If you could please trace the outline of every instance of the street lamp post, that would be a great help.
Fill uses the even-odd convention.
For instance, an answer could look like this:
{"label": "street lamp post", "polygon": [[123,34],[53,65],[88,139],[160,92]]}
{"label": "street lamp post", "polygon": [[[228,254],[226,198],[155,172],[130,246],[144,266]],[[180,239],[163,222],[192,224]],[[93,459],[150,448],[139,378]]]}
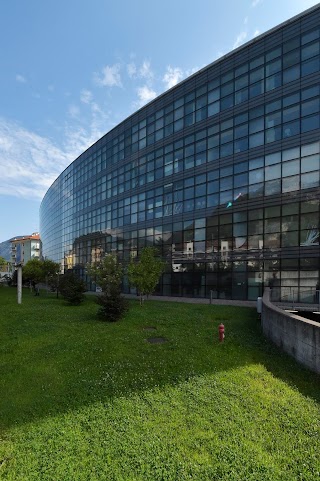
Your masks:
{"label": "street lamp post", "polygon": [[21,304],[22,302],[22,264],[20,263],[16,265],[17,269],[17,300],[18,304]]}

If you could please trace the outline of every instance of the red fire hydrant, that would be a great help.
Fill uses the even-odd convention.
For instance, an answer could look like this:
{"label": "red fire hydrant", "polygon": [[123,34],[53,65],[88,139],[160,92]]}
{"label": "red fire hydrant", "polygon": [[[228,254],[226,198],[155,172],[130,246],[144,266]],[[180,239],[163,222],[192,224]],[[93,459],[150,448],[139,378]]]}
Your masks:
{"label": "red fire hydrant", "polygon": [[225,329],[223,324],[221,323],[218,328],[219,330],[219,341],[222,342],[223,342],[225,336],[224,332],[225,334]]}

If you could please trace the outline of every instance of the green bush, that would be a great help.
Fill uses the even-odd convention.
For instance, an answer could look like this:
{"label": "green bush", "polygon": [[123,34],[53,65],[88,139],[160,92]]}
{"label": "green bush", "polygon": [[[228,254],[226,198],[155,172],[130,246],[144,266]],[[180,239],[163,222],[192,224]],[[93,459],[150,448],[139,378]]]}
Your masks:
{"label": "green bush", "polygon": [[105,321],[111,322],[115,322],[122,318],[123,314],[127,311],[128,307],[127,300],[126,302],[125,298],[118,293],[108,294],[104,293],[96,297],[96,303],[100,306],[97,313],[99,318]]}
{"label": "green bush", "polygon": [[77,276],[72,272],[60,276],[59,283],[59,291],[63,298],[68,302],[73,305],[79,305],[85,298],[84,293],[86,290],[85,283]]}
{"label": "green bush", "polygon": [[120,319],[127,309],[127,305],[126,301],[121,294],[121,285],[123,274],[123,269],[116,256],[112,254],[106,254],[99,262],[91,266],[87,266],[87,272],[95,281],[98,286],[102,289],[102,294],[96,297],[96,302],[100,307],[98,311],[98,317],[103,320],[110,322],[114,322]]}

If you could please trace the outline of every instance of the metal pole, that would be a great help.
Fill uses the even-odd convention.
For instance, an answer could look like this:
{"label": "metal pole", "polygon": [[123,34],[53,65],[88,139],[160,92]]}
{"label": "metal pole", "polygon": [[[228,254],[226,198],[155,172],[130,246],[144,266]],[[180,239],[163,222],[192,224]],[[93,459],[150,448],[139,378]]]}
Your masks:
{"label": "metal pole", "polygon": [[21,304],[22,300],[22,266],[20,265],[18,265],[17,276],[17,300],[18,304]]}

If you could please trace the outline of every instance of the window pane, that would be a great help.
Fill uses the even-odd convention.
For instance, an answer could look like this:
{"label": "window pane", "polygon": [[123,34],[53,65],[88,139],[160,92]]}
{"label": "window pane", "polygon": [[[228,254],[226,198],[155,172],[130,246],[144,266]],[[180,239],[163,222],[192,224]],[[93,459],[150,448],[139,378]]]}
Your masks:
{"label": "window pane", "polygon": [[300,105],[295,105],[293,106],[283,110],[283,123],[291,121],[296,119],[299,118],[300,114]]}
{"label": "window pane", "polygon": [[288,178],[284,178],[282,182],[282,192],[289,192],[299,190],[300,182],[299,174],[295,176],[289,177]]}
{"label": "window pane", "polygon": [[249,93],[248,88],[246,88],[240,91],[237,91],[235,94],[235,103],[236,105],[241,103],[247,101],[249,97]]}
{"label": "window pane", "polygon": [[300,148],[298,147],[290,149],[289,149],[282,151],[282,161],[290,160],[299,158],[300,156]]}
{"label": "window pane", "polygon": [[319,120],[319,114],[317,114],[312,116],[303,118],[301,122],[301,131],[302,133],[316,129],[318,129],[320,125]]}
{"label": "window pane", "polygon": [[264,83],[265,82],[261,81],[250,86],[250,98],[252,98],[256,96],[261,95],[263,92],[264,94]]}
{"label": "window pane", "polygon": [[315,172],[314,172],[301,175],[301,189],[311,188],[318,187],[319,185],[319,171]]}
{"label": "window pane", "polygon": [[276,179],[278,180],[273,180],[265,183],[265,195],[272,195],[280,193],[281,189],[281,183],[280,179]]}
{"label": "window pane", "polygon": [[297,159],[297,160],[288,161],[283,163],[282,166],[282,177],[287,177],[296,174],[300,173],[300,160]]}
{"label": "window pane", "polygon": [[307,157],[303,157],[301,160],[301,172],[303,173],[312,171],[320,169],[319,168],[319,154],[315,154]]}
{"label": "window pane", "polygon": [[301,110],[301,114],[302,116],[306,116],[317,112],[319,111],[319,105],[320,107],[319,98],[317,97],[313,99],[306,102],[302,103]]}
{"label": "window pane", "polygon": [[277,111],[279,112],[275,112],[265,116],[265,126],[266,128],[270,128],[280,124],[281,122],[281,111]]}
{"label": "window pane", "polygon": [[226,97],[221,100],[221,110],[224,110],[229,108],[233,106],[233,95],[229,95],[231,96]]}
{"label": "window pane", "polygon": [[269,91],[281,86],[281,77],[282,79],[281,73],[277,73],[267,78],[265,84],[266,82],[266,91]]}
{"label": "window pane", "polygon": [[266,143],[268,143],[276,141],[281,139],[282,137],[281,127],[276,127],[274,128],[273,128],[266,130]]}
{"label": "window pane", "polygon": [[249,148],[253,148],[264,144],[264,132],[262,132],[250,136],[249,139]]}
{"label": "window pane", "polygon": [[285,84],[295,80],[299,78],[300,76],[300,67],[301,66],[297,65],[295,66],[283,71],[283,83]]}
{"label": "window pane", "polygon": [[309,60],[302,62],[301,71],[301,73],[302,77],[303,77],[312,73],[319,71],[319,57],[316,57]]}
{"label": "window pane", "polygon": [[254,170],[249,172],[249,184],[253,184],[263,182],[264,180],[264,170],[263,168],[261,169]]}
{"label": "window pane", "polygon": [[279,179],[281,176],[281,164],[276,164],[276,165],[268,167],[265,168],[265,179],[266,181],[274,179]]}
{"label": "window pane", "polygon": [[290,136],[296,135],[300,133],[300,121],[297,121],[293,122],[286,124],[283,125],[283,138],[292,137]]}
{"label": "window pane", "polygon": [[301,150],[301,156],[303,157],[318,153],[320,152],[320,146],[319,142],[315,142],[311,144],[302,145]]}
{"label": "window pane", "polygon": [[277,153],[270,154],[265,156],[265,165],[273,165],[278,163],[281,162],[281,152],[275,152]]}
{"label": "window pane", "polygon": [[220,109],[220,102],[218,101],[209,105],[208,106],[208,116],[211,116],[216,114],[219,113]]}
{"label": "window pane", "polygon": [[302,48],[301,55],[301,59],[304,60],[308,59],[317,55],[319,55],[319,41],[316,41]]}
{"label": "window pane", "polygon": [[234,153],[242,152],[248,150],[248,137],[237,140],[234,143]]}

